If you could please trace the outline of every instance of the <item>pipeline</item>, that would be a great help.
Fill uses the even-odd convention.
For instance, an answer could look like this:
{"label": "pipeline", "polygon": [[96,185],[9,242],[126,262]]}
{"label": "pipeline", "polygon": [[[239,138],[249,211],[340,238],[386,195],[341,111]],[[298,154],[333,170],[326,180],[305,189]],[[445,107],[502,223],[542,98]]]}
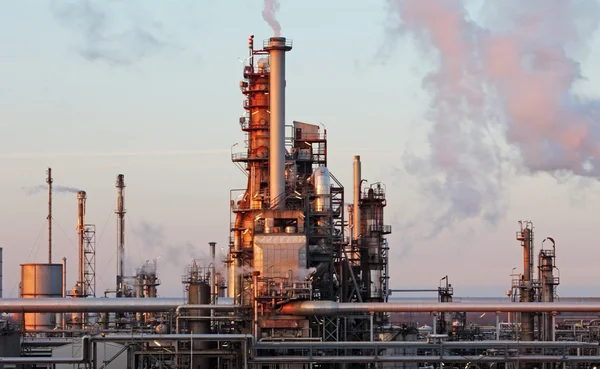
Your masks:
{"label": "pipeline", "polygon": [[259,364],[275,363],[279,364],[288,363],[363,363],[386,362],[402,362],[406,363],[410,362],[447,363],[451,362],[458,363],[470,362],[475,363],[481,362],[494,363],[519,362],[559,362],[557,363],[570,362],[589,363],[591,362],[600,361],[600,356],[555,356],[533,355],[529,356],[525,355],[511,356],[462,356],[458,355],[446,356],[435,355],[405,356],[311,356],[274,356],[256,357],[251,360],[252,364]]}
{"label": "pipeline", "polygon": [[91,336],[82,336],[82,356],[78,358],[73,358],[67,357],[63,358],[57,357],[0,357],[0,363],[3,364],[79,364],[88,363],[90,360],[90,348]]}
{"label": "pipeline", "polygon": [[374,313],[397,312],[550,312],[600,312],[600,302],[575,303],[541,302],[506,303],[417,303],[338,303],[330,301],[305,301],[301,302],[293,302],[286,305],[281,308],[282,313],[288,315],[296,315],[307,316],[316,315],[320,316],[329,315],[336,315],[352,313]]}
{"label": "pipeline", "polygon": [[178,311],[183,308],[194,308],[213,309],[216,311],[232,311],[239,307],[234,305],[185,305],[185,300],[177,298],[116,298],[82,299],[42,298],[44,299],[0,299],[0,312],[13,313],[33,312],[38,313],[65,312],[162,312],[172,310]]}

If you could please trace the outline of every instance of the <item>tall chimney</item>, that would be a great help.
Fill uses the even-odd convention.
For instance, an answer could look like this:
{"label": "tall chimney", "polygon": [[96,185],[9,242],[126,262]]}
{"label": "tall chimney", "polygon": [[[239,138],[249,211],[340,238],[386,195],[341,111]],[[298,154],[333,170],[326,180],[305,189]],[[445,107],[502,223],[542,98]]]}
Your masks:
{"label": "tall chimney", "polygon": [[287,41],[284,37],[273,37],[265,42],[264,49],[268,51],[270,56],[270,74],[269,101],[270,116],[269,135],[270,139],[269,158],[269,163],[270,183],[269,187],[271,207],[282,209],[286,203],[280,198],[285,191],[285,88],[286,84],[285,77],[285,52],[292,50],[292,41]]}
{"label": "tall chimney", "polygon": [[116,211],[117,217],[117,266],[116,289],[117,297],[122,297],[124,290],[123,286],[124,270],[124,253],[125,231],[125,222],[124,218],[125,214],[124,199],[124,190],[125,186],[123,174],[119,174],[116,181],[117,197]]}
{"label": "tall chimney", "polygon": [[51,264],[52,262],[52,187],[53,179],[51,175],[51,168],[47,168],[47,177],[46,181],[48,185],[48,218],[47,216],[48,222],[48,263]]}
{"label": "tall chimney", "polygon": [[361,173],[361,167],[360,156],[356,155],[358,156],[354,156],[354,161],[353,165],[354,173],[354,181],[353,202],[354,200],[353,209],[353,240],[358,240],[360,233],[360,209],[359,205],[360,201],[361,183],[362,182]]}
{"label": "tall chimney", "polygon": [[77,193],[78,203],[78,227],[79,255],[78,283],[80,286],[80,292],[78,297],[85,297],[87,292],[85,277],[85,234],[84,236],[85,228],[85,221],[86,195],[86,191],[80,191]]}

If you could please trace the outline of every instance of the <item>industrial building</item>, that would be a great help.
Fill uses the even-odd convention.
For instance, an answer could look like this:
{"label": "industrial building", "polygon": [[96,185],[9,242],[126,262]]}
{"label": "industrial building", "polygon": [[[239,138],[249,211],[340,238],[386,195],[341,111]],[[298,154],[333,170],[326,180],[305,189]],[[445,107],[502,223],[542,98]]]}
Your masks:
{"label": "industrial building", "polygon": [[[514,246],[523,248],[523,271],[515,275],[505,298],[496,300],[455,299],[448,275],[433,291],[435,301],[409,301],[391,298],[391,294],[408,290],[393,290],[390,286],[388,253],[391,247],[386,238],[392,231],[385,218],[386,185],[363,180],[360,155],[347,160],[353,163],[353,183],[346,189],[328,165],[328,137],[324,126],[286,118],[286,58],[294,45],[284,37],[272,37],[257,48],[253,36],[248,39],[248,55],[240,84],[245,114],[238,120],[247,145],[230,159],[246,173],[246,188],[230,190],[230,242],[225,260],[217,258],[215,242],[208,242],[209,260],[191,260],[181,268],[185,294],[179,298],[159,298],[160,280],[156,261],[147,261],[128,276],[125,271],[125,175],[116,175],[117,265],[114,290],[96,291],[95,226],[86,221],[87,192],[76,193],[78,242],[77,283],[70,289],[66,284],[67,260],[54,264],[52,254],[52,171],[48,168],[48,263],[21,265],[20,299],[2,298],[2,251],[0,247],[0,311],[5,314],[0,321],[0,367],[11,368],[217,368],[221,369],[252,368],[437,368],[448,367],[481,368],[595,368],[600,362],[600,300],[557,299],[556,246],[553,238],[544,238],[536,255],[533,222],[520,222]],[[495,319],[488,325],[472,323],[472,313],[490,313]],[[408,314],[420,314],[421,326],[406,318]]]}

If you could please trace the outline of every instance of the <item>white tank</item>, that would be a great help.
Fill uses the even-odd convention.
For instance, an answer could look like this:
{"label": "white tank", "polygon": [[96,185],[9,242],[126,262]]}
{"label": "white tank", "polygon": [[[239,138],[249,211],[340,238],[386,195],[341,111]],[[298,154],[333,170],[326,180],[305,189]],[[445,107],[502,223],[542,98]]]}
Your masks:
{"label": "white tank", "polygon": [[327,167],[318,167],[313,174],[313,181],[315,189],[315,193],[317,197],[315,204],[315,211],[328,211],[330,208],[330,188],[331,186],[329,172]]}

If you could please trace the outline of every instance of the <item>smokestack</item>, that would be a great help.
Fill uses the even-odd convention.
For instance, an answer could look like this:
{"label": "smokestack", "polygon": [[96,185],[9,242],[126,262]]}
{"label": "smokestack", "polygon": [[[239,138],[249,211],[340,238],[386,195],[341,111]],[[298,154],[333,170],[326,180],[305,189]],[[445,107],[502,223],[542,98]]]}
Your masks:
{"label": "smokestack", "polygon": [[354,194],[353,215],[353,239],[358,240],[360,233],[360,211],[359,204],[360,200],[361,184],[362,181],[361,176],[361,167],[360,156],[356,155],[354,158],[353,168],[354,170]]}
{"label": "smokestack", "polygon": [[269,105],[270,113],[270,135],[269,162],[270,184],[269,186],[271,207],[282,209],[286,203],[280,200],[285,191],[285,88],[286,84],[285,77],[285,52],[292,50],[292,42],[283,37],[273,37],[265,42],[264,49],[269,52],[270,68],[270,82],[269,95],[270,101]]}
{"label": "smokestack", "polygon": [[48,222],[48,263],[51,264],[52,262],[52,186],[53,180],[51,174],[51,168],[47,168],[47,177],[46,181],[48,185],[48,218],[47,216]]}
{"label": "smokestack", "polygon": [[124,263],[124,249],[125,229],[124,218],[125,214],[124,199],[124,190],[125,186],[123,174],[119,174],[116,181],[117,197],[116,211],[117,217],[117,266],[116,289],[117,297],[121,297],[123,293]]}
{"label": "smokestack", "polygon": [[79,259],[78,280],[80,287],[79,297],[86,297],[85,268],[85,256],[84,252],[85,242],[84,237],[85,219],[86,195],[86,191],[80,191],[77,193],[78,203],[78,224],[77,231],[78,229],[79,252]]}

